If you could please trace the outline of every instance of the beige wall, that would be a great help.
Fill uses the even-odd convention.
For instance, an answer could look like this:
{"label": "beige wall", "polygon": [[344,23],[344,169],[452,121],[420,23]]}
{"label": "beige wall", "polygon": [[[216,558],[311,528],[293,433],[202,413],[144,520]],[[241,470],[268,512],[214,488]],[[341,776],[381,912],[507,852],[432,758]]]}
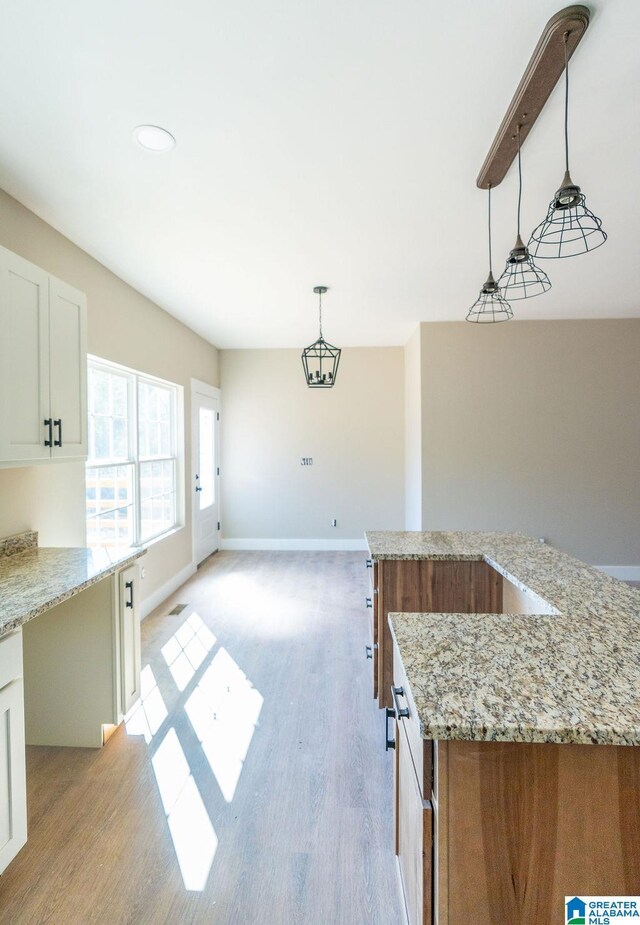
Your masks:
{"label": "beige wall", "polygon": [[640,565],[640,319],[538,322],[522,321],[499,325],[475,326],[464,322],[421,324],[422,372],[423,474],[422,520],[424,529],[519,530],[536,537],[546,537],[552,544],[596,565]]}
{"label": "beige wall", "polygon": [[[226,539],[290,539],[361,540],[364,529],[399,529],[403,522],[404,501],[403,348],[352,348],[343,350],[337,382],[332,390],[313,390],[305,386],[299,350],[221,350],[222,413],[222,535]],[[313,467],[303,467],[299,462],[302,456],[313,457]],[[337,519],[337,528],[329,526],[333,516]]]}
{"label": "beige wall", "polygon": [[422,425],[421,356],[421,329],[419,325],[404,349],[405,395],[405,530],[422,530],[422,468],[423,458]]}
{"label": "beige wall", "polygon": [[[218,386],[218,350],[132,288],[4,192],[0,190],[0,244],[17,253],[86,293],[88,304],[88,348],[90,353],[172,381],[185,386],[185,408],[186,488],[190,489],[190,378],[194,377]],[[51,466],[0,470],[0,536],[31,527],[40,530],[42,545],[84,545],[84,466],[77,463],[59,463]],[[144,561],[146,576],[143,586],[145,598],[191,562],[190,491],[186,491],[186,528],[151,546]]]}

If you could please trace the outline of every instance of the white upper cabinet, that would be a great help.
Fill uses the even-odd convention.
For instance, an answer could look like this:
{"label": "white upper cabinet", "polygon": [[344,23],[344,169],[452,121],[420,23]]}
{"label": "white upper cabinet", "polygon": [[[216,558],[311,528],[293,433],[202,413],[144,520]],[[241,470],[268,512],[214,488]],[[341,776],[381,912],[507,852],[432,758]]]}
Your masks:
{"label": "white upper cabinet", "polygon": [[60,457],[87,457],[87,410],[86,299],[84,295],[52,276],[49,281],[49,359],[50,381],[50,412],[52,417],[54,440],[52,455]]}
{"label": "white upper cabinet", "polygon": [[0,465],[18,465],[65,458],[82,458],[87,456],[86,355],[86,299],[84,295],[20,257],[0,246]]}

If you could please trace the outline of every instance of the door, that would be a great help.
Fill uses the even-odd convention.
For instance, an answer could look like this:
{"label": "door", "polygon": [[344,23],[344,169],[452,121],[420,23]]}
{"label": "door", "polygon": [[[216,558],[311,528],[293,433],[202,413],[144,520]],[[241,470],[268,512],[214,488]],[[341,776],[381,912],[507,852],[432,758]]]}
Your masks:
{"label": "door", "polygon": [[220,522],[220,494],[219,490],[220,476],[219,450],[220,444],[220,390],[197,380],[192,380],[191,400],[192,412],[192,492],[193,500],[192,513],[194,558],[197,565],[219,548]]}
{"label": "door", "polygon": [[53,276],[50,280],[49,303],[49,315],[50,411],[52,418],[54,440],[52,457],[87,457],[87,422],[86,299],[84,295]]}
{"label": "door", "polygon": [[49,277],[45,272],[22,258],[0,247],[0,462],[48,459],[52,453],[48,444],[49,426],[44,422],[49,420],[49,310],[48,303]]}

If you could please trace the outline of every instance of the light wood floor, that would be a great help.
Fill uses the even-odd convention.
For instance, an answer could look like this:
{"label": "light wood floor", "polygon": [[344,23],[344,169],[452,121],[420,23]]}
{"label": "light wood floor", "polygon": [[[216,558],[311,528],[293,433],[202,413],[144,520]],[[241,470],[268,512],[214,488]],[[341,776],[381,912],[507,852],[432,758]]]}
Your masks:
{"label": "light wood floor", "polygon": [[[384,722],[371,697],[369,665],[364,656],[369,611],[363,609],[368,583],[363,554],[341,553],[221,553],[212,557],[174,598],[143,623],[144,703],[151,725],[141,736],[141,712],[115,734],[103,750],[28,748],[29,842],[0,879],[0,925],[333,925],[402,925],[403,916],[392,846],[392,756],[384,751]],[[189,605],[179,616],[166,615],[176,601]],[[224,756],[239,758],[247,751],[243,764],[221,761]],[[199,628],[198,642],[187,639]]]}

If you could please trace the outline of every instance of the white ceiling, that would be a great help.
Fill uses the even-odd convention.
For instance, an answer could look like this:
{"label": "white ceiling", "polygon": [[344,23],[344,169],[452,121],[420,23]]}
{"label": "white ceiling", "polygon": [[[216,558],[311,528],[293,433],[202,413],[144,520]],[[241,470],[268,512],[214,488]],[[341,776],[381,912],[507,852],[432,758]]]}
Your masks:
{"label": "white ceiling", "polygon": [[[341,346],[404,344],[420,320],[462,320],[486,275],[485,198],[474,179],[546,20],[563,5],[557,0],[398,0],[108,0],[2,0],[0,40],[0,186],[132,285],[220,347],[303,346],[317,336],[317,305],[312,286],[326,283],[324,336]],[[542,298],[514,303],[517,318],[576,318],[640,316],[640,263],[638,259],[640,90],[640,1],[603,0],[591,5],[592,22],[571,64],[571,172],[611,237],[593,254],[545,263],[555,287]],[[540,221],[563,173],[561,87],[557,88],[524,147],[523,224],[528,230]],[[494,194],[494,256],[499,269],[514,239],[515,178],[513,170]],[[163,125],[177,137],[177,148],[165,155],[146,153],[132,141],[132,129],[141,122]]]}

